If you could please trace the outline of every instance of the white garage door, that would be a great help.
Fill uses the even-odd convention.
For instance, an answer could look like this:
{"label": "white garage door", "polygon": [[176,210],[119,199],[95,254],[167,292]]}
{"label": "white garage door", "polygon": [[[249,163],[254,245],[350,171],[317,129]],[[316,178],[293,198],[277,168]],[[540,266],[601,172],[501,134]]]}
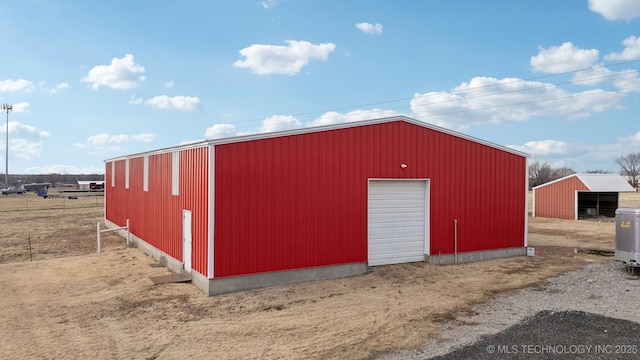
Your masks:
{"label": "white garage door", "polygon": [[426,180],[370,180],[369,184],[368,205],[368,262],[370,266],[420,261],[424,261],[425,255],[425,244],[427,233],[426,221],[427,217],[427,202],[426,197],[428,184]]}

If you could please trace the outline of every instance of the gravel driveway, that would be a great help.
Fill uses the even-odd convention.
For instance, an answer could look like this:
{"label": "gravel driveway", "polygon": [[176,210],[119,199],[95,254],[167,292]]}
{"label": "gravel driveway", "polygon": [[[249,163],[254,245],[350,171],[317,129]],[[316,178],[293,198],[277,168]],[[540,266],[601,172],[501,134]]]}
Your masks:
{"label": "gravel driveway", "polygon": [[443,339],[431,341],[419,349],[395,351],[377,356],[377,360],[423,359],[640,359],[640,282],[637,277],[627,273],[623,264],[614,260],[590,265],[583,269],[552,278],[544,284],[497,296],[489,302],[476,306],[470,311],[461,312],[451,321],[443,324]]}

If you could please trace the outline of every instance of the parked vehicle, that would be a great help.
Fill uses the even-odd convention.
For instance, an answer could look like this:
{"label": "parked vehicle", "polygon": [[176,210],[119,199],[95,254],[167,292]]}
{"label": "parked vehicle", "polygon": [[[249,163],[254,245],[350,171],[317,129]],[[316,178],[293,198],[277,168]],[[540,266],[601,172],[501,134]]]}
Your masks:
{"label": "parked vehicle", "polygon": [[37,189],[36,192],[35,192],[37,196],[41,197],[46,199],[47,198],[51,196],[48,194],[48,189],[47,187],[44,187]]}
{"label": "parked vehicle", "polygon": [[25,193],[27,191],[24,189],[19,188],[11,187],[13,188],[11,188],[1,189],[2,195],[16,194],[20,194],[21,195]]}

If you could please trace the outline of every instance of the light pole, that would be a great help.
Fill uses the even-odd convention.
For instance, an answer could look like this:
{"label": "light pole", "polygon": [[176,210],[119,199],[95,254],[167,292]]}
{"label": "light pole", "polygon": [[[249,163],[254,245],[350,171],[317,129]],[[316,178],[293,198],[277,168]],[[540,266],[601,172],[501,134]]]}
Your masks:
{"label": "light pole", "polygon": [[6,112],[6,141],[5,146],[6,150],[5,159],[5,187],[9,188],[8,177],[8,154],[9,144],[8,142],[9,124],[8,125],[9,120],[8,115],[11,110],[12,112],[12,105],[8,104],[2,104],[0,107],[2,110]]}

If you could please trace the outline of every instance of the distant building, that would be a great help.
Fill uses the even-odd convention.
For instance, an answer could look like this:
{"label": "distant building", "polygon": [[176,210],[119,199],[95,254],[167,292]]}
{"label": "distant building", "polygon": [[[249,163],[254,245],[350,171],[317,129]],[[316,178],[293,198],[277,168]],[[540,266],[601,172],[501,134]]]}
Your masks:
{"label": "distant building", "polygon": [[104,181],[84,181],[78,180],[77,183],[77,190],[85,191],[98,190],[104,190]]}
{"label": "distant building", "polygon": [[554,181],[537,186],[533,188],[533,217],[542,217],[574,220],[604,216],[609,217],[615,217],[615,211],[618,207],[619,192],[631,192],[635,191],[622,176],[614,174],[579,173],[570,175]]}
{"label": "distant building", "polygon": [[53,186],[52,183],[32,183],[28,184],[24,184],[23,187],[26,191],[37,191],[43,189],[48,189],[48,188]]}

